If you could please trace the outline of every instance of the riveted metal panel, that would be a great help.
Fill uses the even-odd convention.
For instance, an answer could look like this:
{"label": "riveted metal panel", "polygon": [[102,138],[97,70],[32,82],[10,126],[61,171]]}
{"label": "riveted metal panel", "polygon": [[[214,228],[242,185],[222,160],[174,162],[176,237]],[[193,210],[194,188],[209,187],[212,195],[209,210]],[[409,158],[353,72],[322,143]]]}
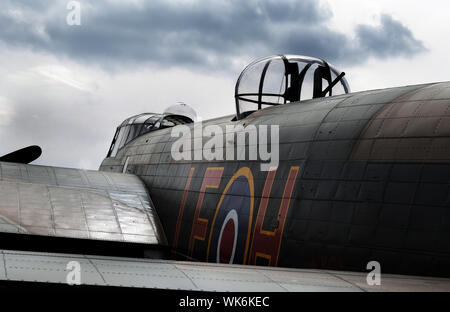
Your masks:
{"label": "riveted metal panel", "polygon": [[[352,159],[361,159],[403,161],[437,160],[447,162],[450,158],[450,152],[448,134],[448,126],[446,122],[450,116],[450,100],[441,98],[448,88],[448,83],[442,83],[423,87],[400,97],[382,108],[367,124],[352,154]],[[373,140],[372,145],[365,144],[369,140]]]}
{"label": "riveted metal panel", "polygon": [[[206,121],[202,125],[280,125],[280,163],[272,186],[263,226],[272,230],[285,219],[277,220],[277,213],[291,166],[301,166],[292,194],[286,196],[290,199],[285,228],[281,240],[279,265],[296,266],[346,268],[364,270],[368,261],[375,259],[383,261],[383,269],[398,272],[417,271],[429,274],[450,275],[450,270],[443,265],[448,262],[450,214],[446,208],[450,199],[448,194],[450,142],[448,136],[449,100],[447,96],[450,83],[445,83],[360,92],[343,96],[287,104],[256,112],[241,121],[234,123],[228,118]],[[209,221],[205,231],[210,234],[213,213],[231,177],[242,167],[249,167],[254,179],[254,207],[251,236],[255,234],[255,220],[259,210],[267,173],[260,171],[260,160],[228,161],[189,160],[177,162],[170,158],[169,147],[173,141],[168,131],[145,135],[153,144],[167,142],[163,149],[167,154],[162,157],[153,150],[130,148],[130,153],[144,150],[152,154],[153,168],[148,170],[148,160],[136,157],[134,171],[142,175],[160,211],[160,215],[171,240],[175,239],[175,230],[179,233],[177,244],[178,252],[186,254],[192,229],[194,214],[198,204],[201,217]],[[203,200],[199,206],[200,190],[207,167],[224,167],[222,179],[218,188],[207,188]],[[191,256],[201,260],[205,259],[207,242],[198,242]],[[194,171],[188,187],[187,180],[192,167]],[[138,146],[147,143],[134,141],[130,144]]]}
{"label": "riveted metal panel", "polygon": [[155,210],[144,185],[136,176],[110,173],[28,165],[0,163],[1,170],[0,187],[0,215],[4,223],[0,228],[2,232],[89,239],[157,244],[165,244],[165,237]]}

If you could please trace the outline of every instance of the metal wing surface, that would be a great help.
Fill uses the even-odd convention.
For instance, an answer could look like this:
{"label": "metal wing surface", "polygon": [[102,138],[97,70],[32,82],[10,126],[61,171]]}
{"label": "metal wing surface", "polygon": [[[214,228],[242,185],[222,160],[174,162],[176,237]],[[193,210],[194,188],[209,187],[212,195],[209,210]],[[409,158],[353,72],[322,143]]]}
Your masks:
{"label": "metal wing surface", "polygon": [[86,239],[165,245],[166,239],[158,217],[144,183],[136,175],[30,165],[0,162],[0,232]]}

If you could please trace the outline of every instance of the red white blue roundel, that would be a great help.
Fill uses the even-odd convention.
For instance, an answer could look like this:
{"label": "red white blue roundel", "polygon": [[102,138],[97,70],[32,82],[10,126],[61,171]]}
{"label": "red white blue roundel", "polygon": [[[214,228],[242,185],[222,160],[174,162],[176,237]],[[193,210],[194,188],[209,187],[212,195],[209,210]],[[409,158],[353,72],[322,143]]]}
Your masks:
{"label": "red white blue roundel", "polygon": [[237,234],[238,224],[239,226],[238,215],[235,209],[230,210],[222,224],[218,240],[218,244],[216,250],[216,263],[233,263],[235,255],[238,235]]}
{"label": "red white blue roundel", "polygon": [[248,181],[253,178],[245,173],[238,176],[238,172],[235,179],[232,179],[227,187],[217,208],[209,243],[209,248],[208,261],[220,263],[244,263],[248,247],[248,243],[253,209],[253,181]]}

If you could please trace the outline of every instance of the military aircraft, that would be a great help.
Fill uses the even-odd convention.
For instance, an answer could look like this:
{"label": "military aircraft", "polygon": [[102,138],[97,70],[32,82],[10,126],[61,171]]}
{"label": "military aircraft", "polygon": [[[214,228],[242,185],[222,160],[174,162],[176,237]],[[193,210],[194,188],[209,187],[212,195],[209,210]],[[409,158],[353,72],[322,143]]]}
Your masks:
{"label": "military aircraft", "polygon": [[[414,288],[406,275],[429,276],[414,280],[420,289],[425,285],[450,290],[450,282],[445,279],[432,280],[430,276],[449,278],[450,272],[450,83],[444,82],[352,93],[343,73],[322,59],[293,55],[278,55],[257,60],[246,67],[237,81],[235,92],[236,114],[198,122],[194,111],[185,104],[175,105],[161,114],[147,113],[127,118],[117,129],[110,148],[98,171],[28,165],[42,153],[36,145],[0,158],[0,229],[6,279],[65,282],[65,265],[71,258],[81,262],[85,283],[210,290],[244,290],[367,289],[365,276],[342,272],[367,272],[368,263],[378,263],[383,273],[398,274],[394,289]],[[55,274],[35,274],[42,266]],[[174,153],[185,155],[177,158]]]}

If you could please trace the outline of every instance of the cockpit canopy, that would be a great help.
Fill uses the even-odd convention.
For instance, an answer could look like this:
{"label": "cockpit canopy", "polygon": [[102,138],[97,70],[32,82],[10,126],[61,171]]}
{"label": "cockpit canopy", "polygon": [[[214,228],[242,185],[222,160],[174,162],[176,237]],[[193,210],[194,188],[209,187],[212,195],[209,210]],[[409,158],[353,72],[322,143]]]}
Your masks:
{"label": "cockpit canopy", "polygon": [[325,61],[320,59],[305,56],[291,55],[279,55],[260,59],[252,63],[245,68],[241,74],[236,84],[235,91],[236,108],[237,112],[236,119],[241,119],[260,109],[272,106],[309,99],[342,94],[350,92],[350,88],[344,76],[344,73],[336,69]]}
{"label": "cockpit canopy", "polygon": [[171,114],[171,113],[158,114],[154,113],[143,113],[126,119],[117,129],[109,151],[107,157],[115,157],[118,151],[127,144],[137,137],[149,132],[182,124],[192,123],[194,120],[187,116]]}

